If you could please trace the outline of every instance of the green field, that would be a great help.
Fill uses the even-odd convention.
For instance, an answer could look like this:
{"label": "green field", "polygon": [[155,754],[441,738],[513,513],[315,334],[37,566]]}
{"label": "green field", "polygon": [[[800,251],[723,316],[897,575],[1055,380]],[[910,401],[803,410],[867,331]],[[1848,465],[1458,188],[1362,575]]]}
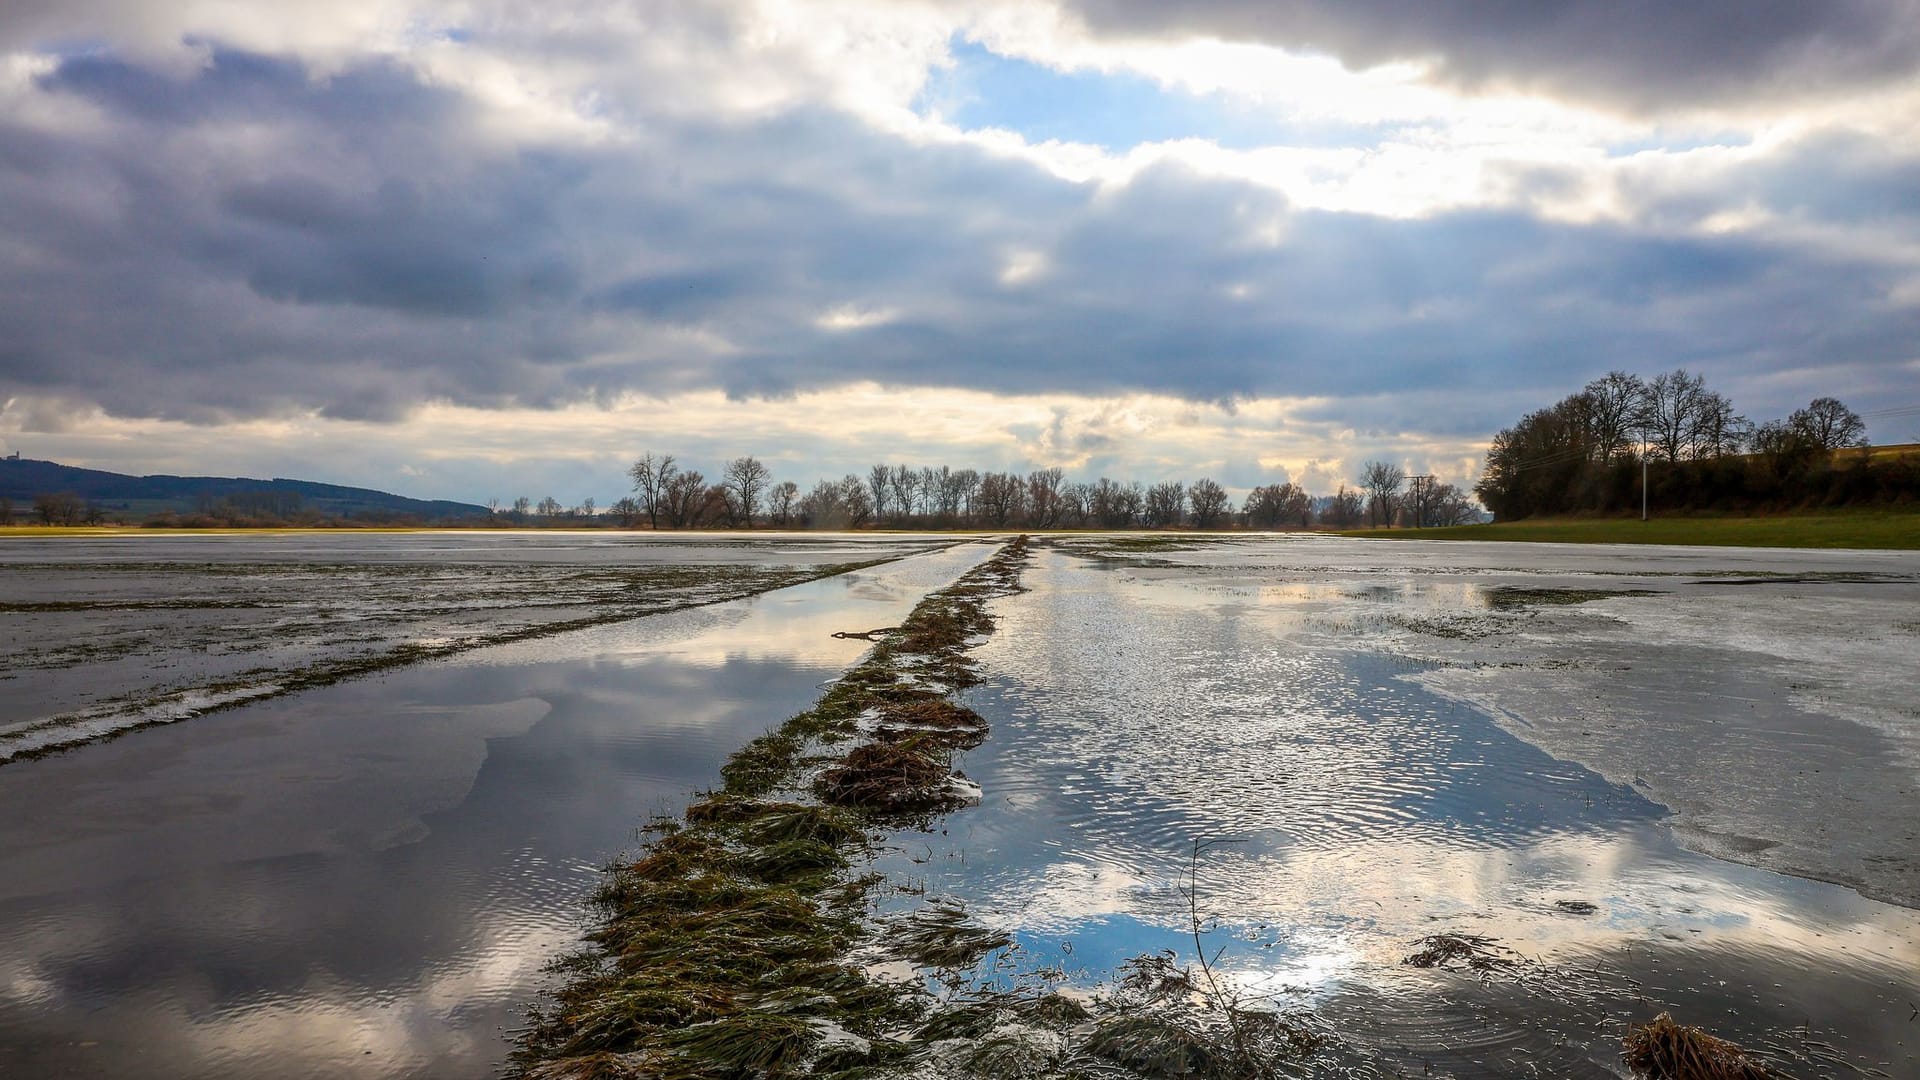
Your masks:
{"label": "green field", "polygon": [[1920,511],[1842,511],[1838,512],[1767,516],[1712,516],[1657,518],[1645,523],[1636,518],[1616,519],[1555,518],[1442,528],[1350,531],[1340,535],[1389,539],[1492,540],[1530,542],[1613,543],[1805,548],[1920,549]]}

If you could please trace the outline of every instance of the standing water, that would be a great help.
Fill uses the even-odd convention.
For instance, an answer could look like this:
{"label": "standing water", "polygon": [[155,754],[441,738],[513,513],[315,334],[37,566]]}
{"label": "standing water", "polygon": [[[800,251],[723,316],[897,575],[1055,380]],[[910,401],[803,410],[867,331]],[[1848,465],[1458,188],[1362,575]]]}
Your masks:
{"label": "standing water", "polygon": [[990,553],[981,544],[964,546],[738,601],[504,646],[198,718],[0,769],[0,1076],[137,1078],[480,1077],[494,1074],[510,1049],[509,1035],[546,984],[543,966],[579,943],[585,899],[606,860],[637,845],[636,827],[715,781],[720,762],[739,745],[814,701],[819,688],[867,648],[831,633],[886,624]]}
{"label": "standing water", "polygon": [[[1318,1014],[1366,1057],[1414,1075],[1617,1076],[1624,1025],[1666,1011],[1817,1075],[1920,1076],[1920,916],[1843,888],[1720,860],[1680,848],[1662,823],[1668,812],[1639,790],[1551,756],[1504,730],[1485,712],[1428,690],[1420,679],[1434,664],[1302,632],[1302,608],[1321,598],[1313,588],[1219,589],[1218,574],[1158,567],[1143,573],[1054,551],[1035,560],[1024,594],[996,603],[1000,629],[979,652],[989,681],[971,703],[992,722],[993,737],[963,763],[987,794],[980,808],[951,816],[940,833],[896,836],[887,869],[918,888],[963,902],[977,922],[1012,932],[1016,967],[1054,969],[1067,984],[1095,990],[1128,959],[1165,950],[1189,964],[1203,951],[1249,996]],[[1483,939],[1484,962],[1425,970],[1405,961],[1441,933]],[[1342,615],[1383,598],[1355,592]]]}

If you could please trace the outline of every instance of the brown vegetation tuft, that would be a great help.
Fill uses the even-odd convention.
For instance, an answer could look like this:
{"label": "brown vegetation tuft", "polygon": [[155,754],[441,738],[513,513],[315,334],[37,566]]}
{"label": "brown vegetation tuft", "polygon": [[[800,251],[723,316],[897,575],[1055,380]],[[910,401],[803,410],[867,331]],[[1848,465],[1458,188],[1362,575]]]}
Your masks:
{"label": "brown vegetation tuft", "polygon": [[1452,968],[1457,966],[1485,974],[1497,969],[1514,966],[1521,962],[1518,957],[1493,939],[1478,935],[1458,933],[1442,933],[1421,938],[1415,943],[1418,948],[1402,960],[1406,965],[1422,968]]}
{"label": "brown vegetation tuft", "polygon": [[830,804],[874,811],[923,811],[947,808],[961,804],[949,782],[953,774],[917,737],[900,742],[881,741],[865,744],[846,754],[843,764],[823,772],[814,788]]}
{"label": "brown vegetation tuft", "polygon": [[1629,1066],[1637,1075],[1655,1080],[1769,1080],[1776,1075],[1732,1043],[1709,1034],[1699,1028],[1679,1024],[1664,1012],[1645,1025],[1631,1025],[1625,1039],[1624,1057]]}

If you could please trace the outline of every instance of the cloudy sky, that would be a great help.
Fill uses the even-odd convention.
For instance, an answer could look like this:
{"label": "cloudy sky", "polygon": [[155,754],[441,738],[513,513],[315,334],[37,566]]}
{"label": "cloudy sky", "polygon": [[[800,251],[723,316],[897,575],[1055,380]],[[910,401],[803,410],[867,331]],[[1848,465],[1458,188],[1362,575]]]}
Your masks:
{"label": "cloudy sky", "polygon": [[[1469,482],[1491,432],[1610,369],[1698,371],[1758,421],[1831,393],[1869,413],[1920,403],[1920,0],[1300,0],[1037,0],[1019,3],[388,0],[6,0],[0,38],[0,449],[122,471],[301,476],[456,499],[618,497],[624,463],[648,449],[706,466],[749,452],[801,483],[886,460],[1151,480],[1213,475],[1235,489],[1288,478],[1328,491],[1373,456]],[[1874,423],[1876,441],[1920,439],[1910,413]]]}

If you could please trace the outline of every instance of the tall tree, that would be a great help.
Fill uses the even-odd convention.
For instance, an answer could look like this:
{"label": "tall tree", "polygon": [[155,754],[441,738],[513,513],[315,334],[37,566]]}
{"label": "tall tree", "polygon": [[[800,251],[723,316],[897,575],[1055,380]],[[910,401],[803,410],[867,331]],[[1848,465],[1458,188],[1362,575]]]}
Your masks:
{"label": "tall tree", "polygon": [[860,528],[875,516],[876,511],[870,498],[868,489],[857,476],[848,473],[840,483],[842,503],[845,508],[848,528]]}
{"label": "tall tree", "polygon": [[1369,494],[1368,507],[1371,524],[1378,528],[1381,524],[1391,525],[1395,503],[1395,497],[1404,482],[1405,474],[1399,467],[1383,461],[1371,460],[1363,465],[1360,480],[1361,485]]}
{"label": "tall tree", "polygon": [[1656,455],[1669,462],[1678,462],[1687,454],[1695,439],[1707,391],[1702,377],[1689,374],[1682,368],[1655,378],[1647,387],[1640,416],[1640,424]]}
{"label": "tall tree", "polygon": [[1320,510],[1320,518],[1323,524],[1338,529],[1352,528],[1360,524],[1365,514],[1363,495],[1358,491],[1351,491],[1342,485],[1334,495],[1326,497]]}
{"label": "tall tree", "polygon": [[1168,481],[1156,484],[1146,492],[1144,511],[1145,522],[1149,527],[1165,528],[1178,526],[1184,519],[1186,507],[1186,492],[1184,486],[1177,482]]}
{"label": "tall tree", "polygon": [[1188,490],[1188,497],[1193,521],[1196,527],[1202,529],[1213,529],[1232,510],[1228,494],[1222,486],[1210,478],[1203,478],[1194,482]]}
{"label": "tall tree", "polygon": [[758,515],[765,490],[771,479],[771,474],[764,464],[750,456],[742,456],[729,462],[723,470],[723,485],[728,497],[729,508],[748,529],[752,528],[754,518]]}
{"label": "tall tree", "polygon": [[1588,403],[1587,416],[1589,421],[1593,452],[1599,461],[1633,460],[1640,431],[1640,417],[1645,405],[1648,390],[1645,382],[1635,375],[1617,370],[1587,384],[1582,393]]}
{"label": "tall tree", "polygon": [[666,517],[670,526],[676,529],[691,527],[699,522],[707,489],[705,476],[697,470],[677,470],[670,475],[662,493],[661,514]]}
{"label": "tall tree", "polygon": [[1062,511],[1061,494],[1064,481],[1063,471],[1056,467],[1032,471],[1027,478],[1027,505],[1031,524],[1037,528],[1052,528],[1058,525]]}
{"label": "tall tree", "polygon": [[628,470],[641,509],[648,519],[650,528],[658,530],[660,517],[667,512],[668,489],[678,471],[673,455],[662,455],[657,459],[649,452],[637,460]]}
{"label": "tall tree", "polygon": [[885,464],[875,464],[871,468],[866,482],[870,496],[869,506],[872,514],[883,519],[887,516],[892,500],[891,496],[892,486],[891,482],[892,470]]}
{"label": "tall tree", "polygon": [[774,485],[769,492],[769,511],[775,526],[783,529],[791,526],[798,505],[799,489],[795,482],[788,480]]}
{"label": "tall tree", "polygon": [[1787,422],[1823,450],[1831,451],[1851,446],[1865,445],[1866,425],[1859,415],[1835,398],[1823,397],[1814,400],[1808,406],[1793,413]]}

